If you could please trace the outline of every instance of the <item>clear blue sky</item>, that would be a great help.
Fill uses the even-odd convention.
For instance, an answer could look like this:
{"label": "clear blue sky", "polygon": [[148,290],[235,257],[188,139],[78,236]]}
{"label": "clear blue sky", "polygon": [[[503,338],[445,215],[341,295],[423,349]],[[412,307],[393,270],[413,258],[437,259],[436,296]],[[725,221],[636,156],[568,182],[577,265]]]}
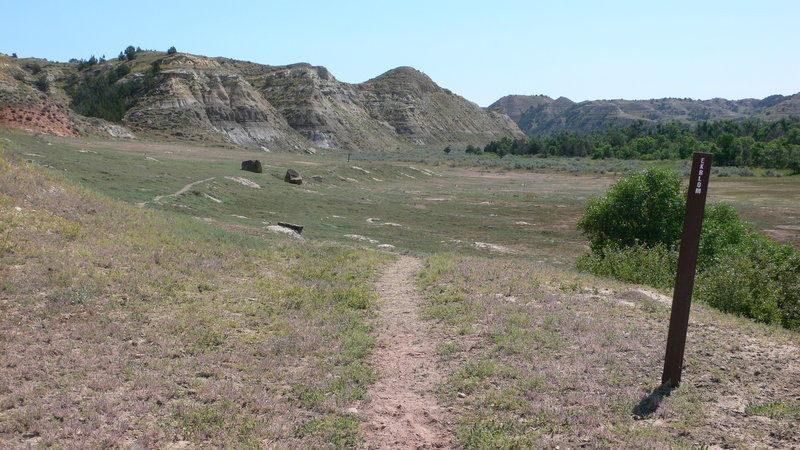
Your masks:
{"label": "clear blue sky", "polygon": [[223,56],[273,65],[303,62],[326,66],[339,80],[357,84],[398,66],[410,65],[424,72],[440,85],[484,107],[505,94],[543,94],[580,100],[622,98],[631,99],[674,97],[739,99],[800,92],[800,0],[706,1],[602,1],[555,0],[543,1],[484,0],[480,1],[290,1],[156,1],[116,2],[39,0],[35,2],[3,0],[0,52],[64,61],[93,55],[114,57],[129,44],[162,51],[173,45],[180,51],[213,56]]}

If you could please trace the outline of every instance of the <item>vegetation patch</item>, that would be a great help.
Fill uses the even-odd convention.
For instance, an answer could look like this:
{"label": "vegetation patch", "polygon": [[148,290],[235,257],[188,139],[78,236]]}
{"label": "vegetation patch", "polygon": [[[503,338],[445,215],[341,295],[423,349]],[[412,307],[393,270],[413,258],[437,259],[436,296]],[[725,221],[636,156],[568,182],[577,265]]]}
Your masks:
{"label": "vegetation patch", "polygon": [[[120,122],[128,109],[135,105],[144,93],[156,84],[156,75],[160,70],[160,60],[155,60],[149,71],[138,73],[126,78],[131,72],[131,64],[120,63],[115,66],[102,70],[98,69],[84,70],[75,75],[66,85],[65,90],[71,97],[70,107],[80,114],[86,116],[102,118],[114,122]],[[94,64],[88,66],[93,69]]]}
{"label": "vegetation patch", "polygon": [[[487,144],[481,151],[502,156],[510,154],[579,157],[590,157],[594,159],[661,160],[688,159],[693,152],[714,153],[714,163],[720,166],[753,167],[788,169],[793,173],[800,173],[800,117],[790,117],[778,120],[766,121],[758,119],[702,121],[692,125],[685,123],[650,124],[640,121],[624,127],[617,126],[590,133],[561,132],[549,137],[530,137],[524,140],[513,140],[507,137]],[[480,153],[481,149],[470,146],[464,151],[475,154]]]}
{"label": "vegetation patch", "polygon": [[[651,169],[617,181],[605,196],[588,202],[585,215],[578,221],[578,227],[589,237],[592,253],[577,260],[578,268],[597,274],[668,290],[674,282],[685,195],[680,188],[680,179],[666,171]],[[778,324],[790,329],[800,330],[800,251],[759,234],[741,220],[735,210],[728,204],[710,204],[706,210],[700,242],[696,298],[724,311],[754,319],[761,322]]]}
{"label": "vegetation patch", "polygon": [[0,329],[5,347],[0,360],[0,442],[9,447],[81,445],[103,447],[127,446],[160,447],[179,440],[210,447],[320,447],[336,442],[345,447],[359,441],[356,418],[343,411],[364,394],[374,375],[368,363],[375,344],[372,328],[374,295],[369,284],[389,255],[368,250],[250,236],[182,215],[142,210],[75,186],[61,176],[2,154],[0,158],[0,233],[9,243],[0,254]]}
{"label": "vegetation patch", "polygon": [[[785,418],[768,425],[745,417],[734,407],[709,408],[710,403],[751,405],[752,414],[783,411],[784,406],[761,406],[757,399],[777,396],[780,405],[791,405],[798,389],[791,380],[800,368],[786,360],[800,342],[796,334],[738,319],[700,305],[693,309],[693,329],[682,386],[665,394],[658,386],[669,311],[666,307],[655,308],[651,299],[630,294],[629,288],[596,278],[520,260],[493,260],[453,255],[429,257],[419,279],[428,299],[427,308],[436,308],[443,290],[462,292],[467,315],[460,311],[451,316],[433,317],[444,333],[440,354],[449,376],[440,388],[440,399],[455,411],[459,442],[467,448],[522,448],[551,446],[648,448],[754,444],[781,447],[797,437],[797,431],[787,432]],[[781,343],[763,341],[777,336]],[[786,349],[770,355],[775,346]],[[765,342],[756,346],[748,342]]]}

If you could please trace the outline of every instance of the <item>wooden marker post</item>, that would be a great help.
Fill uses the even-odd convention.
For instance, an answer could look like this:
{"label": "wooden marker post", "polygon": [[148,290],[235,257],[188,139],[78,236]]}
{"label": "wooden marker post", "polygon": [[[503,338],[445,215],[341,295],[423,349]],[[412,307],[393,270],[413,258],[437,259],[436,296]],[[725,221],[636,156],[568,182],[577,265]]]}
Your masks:
{"label": "wooden marker post", "polygon": [[689,315],[697,261],[700,235],[709,180],[712,158],[712,153],[694,153],[681,242],[667,343],[664,368],[662,379],[662,384],[667,384],[671,387],[677,387],[680,383],[688,325]]}

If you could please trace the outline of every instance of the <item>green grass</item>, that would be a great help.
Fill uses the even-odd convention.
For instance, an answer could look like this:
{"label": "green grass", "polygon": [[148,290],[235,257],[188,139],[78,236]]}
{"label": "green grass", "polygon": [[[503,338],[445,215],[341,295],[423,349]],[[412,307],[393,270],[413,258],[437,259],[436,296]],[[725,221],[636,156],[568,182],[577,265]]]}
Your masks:
{"label": "green grass", "polygon": [[[264,224],[282,221],[304,225],[304,234],[313,239],[375,247],[384,243],[417,253],[455,252],[477,255],[505,255],[477,243],[486,243],[501,247],[515,255],[551,263],[571,265],[576,256],[585,252],[585,240],[574,227],[587,199],[602,194],[617,175],[607,172],[602,174],[587,166],[568,176],[548,169],[512,174],[497,168],[483,170],[452,168],[441,162],[396,161],[398,155],[358,153],[348,163],[346,155],[299,155],[258,152],[211,146],[43,137],[0,130],[0,138],[7,138],[9,150],[46,167],[52,167],[76,182],[110,196],[134,204],[148,202],[146,207],[214,221],[220,225],[254,234],[264,234]],[[797,242],[800,232],[786,228],[800,212],[789,200],[800,188],[800,177],[766,178],[729,178],[713,180],[711,194],[732,202],[759,229],[776,230],[784,241]],[[264,174],[255,174],[239,170],[241,160],[258,158],[266,165]],[[287,168],[299,169],[307,184],[297,188],[281,181]],[[211,178],[180,195],[166,197],[160,202],[151,202],[155,197],[173,194],[188,184]],[[248,187],[224,177],[241,177],[261,185],[261,190]]]}
{"label": "green grass", "polygon": [[[191,182],[213,178],[178,196],[166,197],[159,203],[149,202],[147,207],[211,220],[263,234],[264,223],[283,221],[305,225],[304,234],[314,239],[372,246],[390,244],[404,250],[427,253],[449,251],[483,254],[493,251],[476,247],[476,241],[505,247],[514,252],[556,262],[568,262],[581,247],[580,236],[569,221],[579,214],[584,200],[609,182],[605,179],[591,180],[588,185],[574,184],[571,178],[518,181],[512,178],[477,177],[435,172],[430,176],[413,164],[390,162],[348,162],[340,156],[307,156],[257,153],[230,149],[162,145],[153,151],[148,144],[83,140],[46,139],[27,135],[8,135],[14,138],[11,150],[46,167],[51,166],[74,181],[110,196],[134,204],[151,201],[157,196],[173,194]],[[297,168],[309,184],[297,187],[283,183],[282,178],[287,167]],[[239,171],[240,161],[258,157],[266,166],[263,175]],[[250,188],[224,177],[241,177],[259,184],[263,189]],[[376,242],[356,240],[346,235],[363,236]],[[313,176],[323,177],[323,181],[314,181]],[[202,193],[222,201],[217,203]],[[25,152],[42,156],[24,156]]]}
{"label": "green grass", "polygon": [[792,421],[796,421],[800,420],[800,402],[794,401],[788,401],[786,402],[777,400],[779,401],[770,401],[762,403],[755,403],[748,405],[745,411],[746,414],[751,415],[765,416],[774,419]]}

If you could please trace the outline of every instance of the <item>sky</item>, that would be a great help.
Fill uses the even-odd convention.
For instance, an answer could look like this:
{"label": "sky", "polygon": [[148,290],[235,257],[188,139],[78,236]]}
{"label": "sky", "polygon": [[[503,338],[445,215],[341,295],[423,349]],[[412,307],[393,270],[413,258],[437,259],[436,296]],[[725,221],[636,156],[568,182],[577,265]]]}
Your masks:
{"label": "sky", "polygon": [[41,0],[34,2],[0,0],[4,18],[0,33],[0,52],[59,61],[94,56],[116,57],[127,45],[164,51],[172,45],[180,52],[227,57],[271,65],[306,62],[327,67],[340,82],[359,83],[399,66],[412,66],[430,76],[436,83],[484,107],[507,94],[564,96],[576,101],[600,99],[644,99],[668,97],[703,99],[718,97],[731,99],[760,98],[775,94],[789,95],[800,92],[800,0],[658,1],[569,0],[527,1],[498,0],[424,1],[271,1],[156,1],[118,2]]}

